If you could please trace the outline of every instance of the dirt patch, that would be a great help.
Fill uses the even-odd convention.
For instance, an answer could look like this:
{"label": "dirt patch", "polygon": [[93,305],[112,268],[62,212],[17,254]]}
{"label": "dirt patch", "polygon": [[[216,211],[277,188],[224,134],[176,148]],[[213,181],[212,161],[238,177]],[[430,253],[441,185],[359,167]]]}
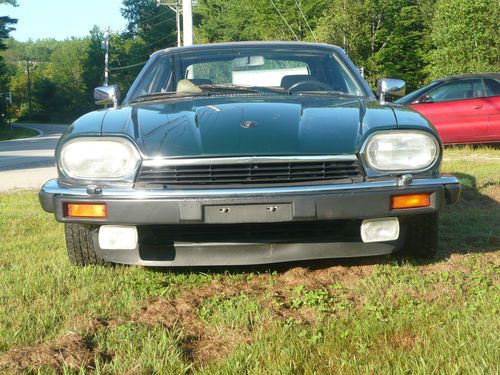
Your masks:
{"label": "dirt patch", "polygon": [[197,366],[221,360],[227,357],[235,348],[238,344],[248,344],[252,341],[252,337],[248,333],[241,330],[233,329],[221,331],[217,331],[206,326],[205,329],[198,331],[196,334],[188,335],[181,341],[181,349],[185,359]]}
{"label": "dirt patch", "polygon": [[411,350],[421,342],[421,338],[413,332],[409,330],[399,330],[395,332],[389,337],[388,342],[393,348],[398,349]]}
{"label": "dirt patch", "polygon": [[496,185],[492,187],[486,187],[482,192],[482,194],[493,201],[491,205],[494,206],[498,205],[500,202],[500,185]]}
{"label": "dirt patch", "polygon": [[151,325],[161,324],[167,329],[181,328],[180,348],[186,360],[196,365],[209,363],[226,357],[238,344],[248,343],[252,340],[251,335],[243,330],[230,328],[217,330],[204,324],[198,317],[198,310],[204,299],[217,294],[227,297],[233,297],[239,294],[238,290],[232,286],[228,286],[213,281],[211,291],[209,287],[201,288],[197,290],[182,294],[173,300],[166,300],[162,298],[150,298],[142,309],[133,315],[131,321],[138,324]]}
{"label": "dirt patch", "polygon": [[141,309],[141,310],[133,314],[131,321],[139,324],[150,325],[162,324],[165,328],[170,329],[174,328],[177,325],[191,325],[195,321],[196,311],[196,304],[191,301],[187,301],[182,298],[178,298],[172,301],[169,301],[162,298],[148,298],[145,305]]}
{"label": "dirt patch", "polygon": [[[452,254],[445,260],[438,263],[420,266],[419,270],[424,274],[429,274],[446,272],[457,271],[467,273],[471,273],[471,268],[465,264],[465,260],[471,255],[463,254]],[[481,257],[483,262],[494,264],[500,267],[500,251],[483,253],[482,252]]]}
{"label": "dirt patch", "polygon": [[52,341],[29,347],[18,348],[12,349],[0,356],[0,371],[3,373],[23,373],[29,371],[35,371],[44,367],[51,367],[57,372],[62,372],[65,367],[73,370],[88,369],[94,369],[96,359],[99,358],[104,361],[108,361],[112,358],[108,353],[96,351],[92,335],[82,336],[72,332],[68,332],[63,336]]}
{"label": "dirt patch", "polygon": [[[448,303],[448,301],[456,302],[460,299],[459,292],[451,287],[445,283],[436,283],[432,285],[432,289],[427,290],[423,291],[412,288],[404,288],[401,294],[398,295],[398,301],[402,296],[403,291],[412,298],[419,301],[425,302],[426,304],[433,303],[437,301],[442,301],[442,303]],[[449,299],[443,298],[445,296]]]}
{"label": "dirt patch", "polygon": [[430,274],[447,272],[454,271],[460,271],[465,273],[469,273],[470,269],[463,264],[463,260],[468,255],[458,254],[451,254],[448,258],[438,263],[434,263],[420,266],[419,270],[424,274]]}

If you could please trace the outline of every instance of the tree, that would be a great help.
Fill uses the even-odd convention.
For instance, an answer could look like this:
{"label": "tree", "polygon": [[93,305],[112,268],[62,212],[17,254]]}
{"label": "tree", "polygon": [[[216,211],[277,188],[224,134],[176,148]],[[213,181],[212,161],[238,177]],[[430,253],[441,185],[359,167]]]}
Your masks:
{"label": "tree", "polygon": [[238,0],[199,0],[198,5],[194,10],[195,38],[197,43],[232,41],[259,40],[292,40],[315,41],[314,31],[317,22],[329,0],[275,0],[271,1],[267,0],[242,1]]}
{"label": "tree", "polygon": [[333,0],[320,21],[318,27],[318,35],[322,41],[341,46],[358,66],[362,66],[366,69],[368,82],[374,87],[378,78],[385,77],[401,78],[407,81],[410,90],[422,84],[425,79],[425,54],[429,44],[428,36],[430,25],[428,20],[432,18],[433,0]]}
{"label": "tree", "polygon": [[[0,122],[5,122],[5,115],[7,112],[7,106],[8,106],[6,93],[9,89],[10,77],[10,72],[2,56],[0,56],[0,115]],[[4,51],[7,48],[4,42],[5,39],[8,38],[10,31],[14,30],[12,26],[17,23],[17,20],[3,15],[0,19],[0,51]],[[0,0],[0,4],[11,4],[9,5],[17,6],[16,0]]]}
{"label": "tree", "polygon": [[143,43],[141,47],[134,50],[135,55],[142,55],[141,57],[147,58],[154,51],[168,47],[175,46],[177,41],[176,30],[176,17],[175,12],[166,6],[158,6],[157,0],[123,0],[122,16],[128,21],[127,27],[127,31],[122,35],[124,39],[139,38]]}
{"label": "tree", "polygon": [[500,3],[496,0],[439,0],[437,1],[432,31],[432,39],[435,49],[428,54],[430,64],[428,68],[431,78],[437,78],[460,73],[468,73],[500,70],[500,32],[499,28],[500,10]]}
{"label": "tree", "polygon": [[130,86],[144,64],[148,60],[150,55],[155,51],[176,45],[177,38],[176,31],[175,12],[168,7],[158,5],[156,0],[123,0],[123,7],[121,10],[123,16],[128,22],[127,27],[125,32],[121,34],[112,34],[110,40],[110,79],[112,83],[119,85],[122,91],[126,91]]}
{"label": "tree", "polygon": [[[51,80],[56,85],[57,90],[54,101],[59,107],[58,115],[60,119],[71,120],[75,119],[87,111],[91,99],[86,94],[86,87],[83,76],[85,58],[88,45],[88,39],[72,38],[66,40],[58,45],[53,51],[50,57],[49,64],[43,76]],[[39,103],[41,98],[36,98],[36,102]]]}
{"label": "tree", "polygon": [[85,85],[86,95],[91,99],[94,88],[103,84],[104,76],[104,66],[105,52],[102,47],[102,43],[104,40],[104,33],[95,25],[91,30],[87,49],[82,63],[83,67],[82,77]]}

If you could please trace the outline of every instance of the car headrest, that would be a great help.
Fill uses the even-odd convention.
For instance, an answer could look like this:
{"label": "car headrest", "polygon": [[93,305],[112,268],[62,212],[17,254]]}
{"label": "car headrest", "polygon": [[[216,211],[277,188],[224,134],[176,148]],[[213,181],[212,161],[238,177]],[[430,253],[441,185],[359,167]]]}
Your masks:
{"label": "car headrest", "polygon": [[190,79],[191,82],[196,85],[207,84],[213,84],[213,81],[209,79],[204,79],[200,78],[198,79]]}
{"label": "car headrest", "polygon": [[187,79],[183,79],[178,82],[176,89],[176,92],[179,93],[188,92],[186,93],[198,92],[202,92],[202,90],[192,82]]}
{"label": "car headrest", "polygon": [[280,86],[286,89],[288,89],[295,84],[299,82],[305,81],[309,81],[318,80],[313,76],[305,74],[300,74],[302,75],[287,75],[282,78]]}

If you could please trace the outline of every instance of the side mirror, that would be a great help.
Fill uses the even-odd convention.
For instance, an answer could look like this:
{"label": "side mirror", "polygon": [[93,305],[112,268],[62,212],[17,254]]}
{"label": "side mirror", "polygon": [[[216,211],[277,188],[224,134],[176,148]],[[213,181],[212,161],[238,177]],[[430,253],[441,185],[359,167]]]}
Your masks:
{"label": "side mirror", "polygon": [[116,107],[120,98],[120,91],[117,85],[112,85],[110,86],[101,86],[94,89],[94,97],[96,105],[107,105],[111,104]]}
{"label": "side mirror", "polygon": [[405,95],[406,85],[405,81],[398,79],[383,78],[379,80],[377,86],[377,93],[379,97],[379,100],[382,104],[386,102],[386,97],[387,95],[395,97],[402,97]]}

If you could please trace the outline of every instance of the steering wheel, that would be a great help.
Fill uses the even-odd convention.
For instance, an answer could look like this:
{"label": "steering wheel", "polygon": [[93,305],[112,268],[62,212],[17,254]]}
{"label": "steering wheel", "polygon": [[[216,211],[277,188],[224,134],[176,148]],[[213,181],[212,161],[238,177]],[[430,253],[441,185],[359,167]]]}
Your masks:
{"label": "steering wheel", "polygon": [[292,91],[296,89],[301,86],[310,85],[315,86],[318,88],[323,89],[327,91],[331,91],[332,89],[329,85],[323,82],[316,80],[303,80],[305,81],[300,81],[294,84],[288,88],[288,91]]}

